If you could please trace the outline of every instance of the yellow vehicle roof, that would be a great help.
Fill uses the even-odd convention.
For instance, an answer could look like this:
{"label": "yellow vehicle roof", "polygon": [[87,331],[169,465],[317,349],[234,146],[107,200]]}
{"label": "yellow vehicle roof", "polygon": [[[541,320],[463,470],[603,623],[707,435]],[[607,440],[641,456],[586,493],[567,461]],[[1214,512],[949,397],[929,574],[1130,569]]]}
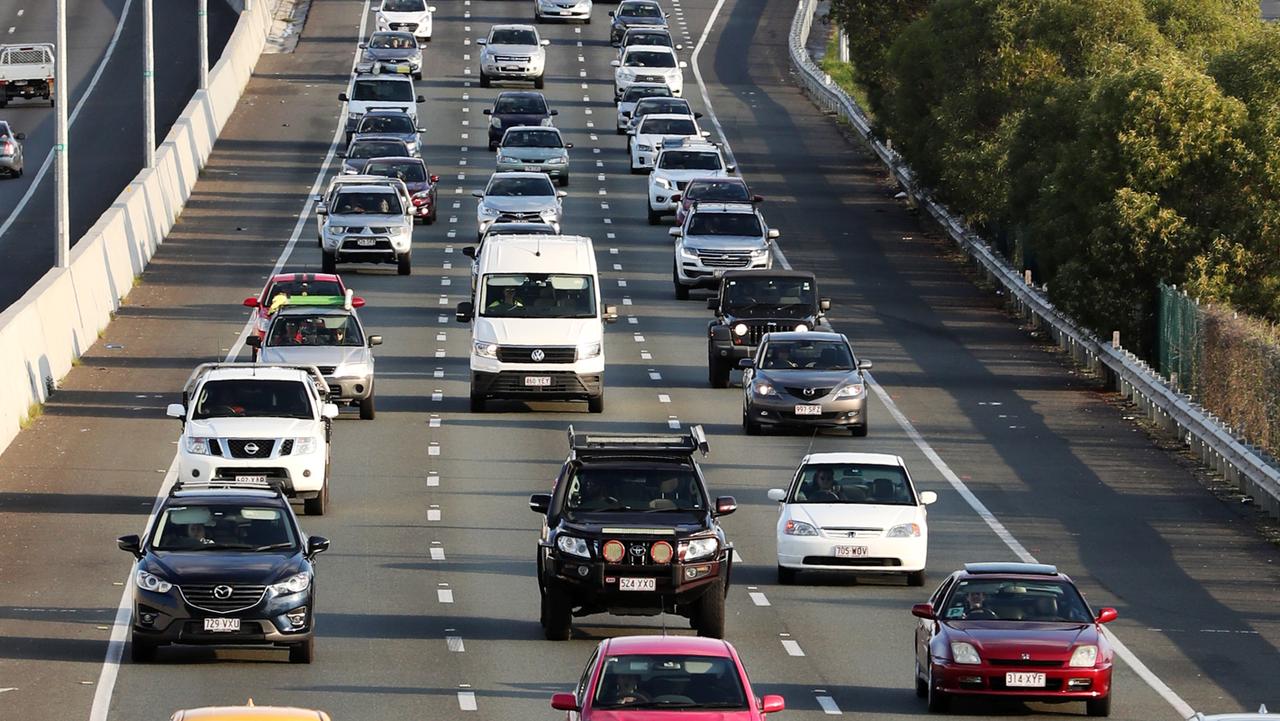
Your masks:
{"label": "yellow vehicle roof", "polygon": [[244,706],[230,706],[226,707],[209,707],[180,711],[174,717],[174,721],[330,721],[330,717],[321,711],[290,707]]}

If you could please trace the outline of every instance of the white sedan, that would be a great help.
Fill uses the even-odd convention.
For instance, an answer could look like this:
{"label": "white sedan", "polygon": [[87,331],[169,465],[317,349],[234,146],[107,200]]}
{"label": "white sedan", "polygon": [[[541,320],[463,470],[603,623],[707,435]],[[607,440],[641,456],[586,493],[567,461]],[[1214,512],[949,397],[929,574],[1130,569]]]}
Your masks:
{"label": "white sedan", "polygon": [[928,535],[926,506],[938,500],[934,491],[916,491],[903,460],[895,455],[867,453],[818,453],[804,457],[788,489],[769,489],[768,498],[781,503],[777,526],[778,583],[793,583],[799,569],[865,574],[904,574],[909,586],[924,585]]}

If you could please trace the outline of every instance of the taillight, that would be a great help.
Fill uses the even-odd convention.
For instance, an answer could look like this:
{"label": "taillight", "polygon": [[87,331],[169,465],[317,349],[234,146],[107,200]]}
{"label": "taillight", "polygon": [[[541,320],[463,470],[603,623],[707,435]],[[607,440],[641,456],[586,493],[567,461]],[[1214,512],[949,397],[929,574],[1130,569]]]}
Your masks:
{"label": "taillight", "polygon": [[655,563],[662,564],[669,563],[673,555],[673,548],[668,542],[660,541],[653,544],[650,550],[650,556]]}
{"label": "taillight", "polygon": [[6,141],[0,146],[0,151],[5,155],[11,155],[15,152],[15,147],[12,142]]}
{"label": "taillight", "polygon": [[602,551],[603,558],[610,563],[617,563],[621,561],[625,554],[625,548],[624,544],[616,540],[610,540],[604,544]]}

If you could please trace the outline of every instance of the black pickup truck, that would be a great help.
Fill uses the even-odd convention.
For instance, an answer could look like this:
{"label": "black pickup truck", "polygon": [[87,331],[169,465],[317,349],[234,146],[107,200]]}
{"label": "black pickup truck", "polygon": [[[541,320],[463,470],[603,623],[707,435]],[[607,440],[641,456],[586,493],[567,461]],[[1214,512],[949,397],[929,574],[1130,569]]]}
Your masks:
{"label": "black pickup truck", "polygon": [[736,511],[736,500],[728,496],[711,499],[694,454],[707,454],[708,445],[701,426],[694,425],[687,433],[654,435],[577,433],[568,428],[569,454],[551,492],[531,495],[529,507],[545,518],[537,549],[538,582],[541,595],[541,622],[548,640],[564,640],[570,637],[572,617],[600,613],[650,616],[668,613],[684,616],[701,636],[723,638],[725,598],[729,584],[733,552],[717,519]]}
{"label": "black pickup truck", "polygon": [[764,335],[771,332],[832,330],[824,314],[830,307],[830,299],[818,297],[814,273],[798,271],[762,269],[755,270],[728,271],[723,274],[719,292],[707,301],[708,308],[715,311],[715,318],[708,323],[708,382],[714,388],[728,388],[731,369],[736,368],[740,359],[752,357]]}

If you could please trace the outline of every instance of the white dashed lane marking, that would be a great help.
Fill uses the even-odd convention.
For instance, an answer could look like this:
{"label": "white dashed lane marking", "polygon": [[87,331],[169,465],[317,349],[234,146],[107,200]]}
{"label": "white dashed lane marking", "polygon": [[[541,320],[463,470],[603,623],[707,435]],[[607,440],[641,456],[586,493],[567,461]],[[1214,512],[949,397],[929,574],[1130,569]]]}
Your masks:
{"label": "white dashed lane marking", "polygon": [[788,655],[795,657],[802,657],[805,655],[798,642],[790,639],[782,639],[781,642]]}
{"label": "white dashed lane marking", "polygon": [[669,416],[668,421],[668,428],[675,430],[679,430],[681,426],[680,422],[676,416]]}
{"label": "white dashed lane marking", "polygon": [[460,710],[465,711],[477,711],[477,706],[476,697],[474,691],[458,691],[457,696]]}
{"label": "white dashed lane marking", "polygon": [[815,699],[827,715],[841,715],[842,711],[836,703],[833,697],[826,695],[816,695]]}
{"label": "white dashed lane marking", "polygon": [[438,601],[441,603],[448,603],[450,604],[454,602],[453,591],[449,588],[437,588]]}
{"label": "white dashed lane marking", "polygon": [[[451,635],[447,635],[446,640],[447,646],[449,651],[458,653],[465,652],[465,646],[461,636]],[[454,629],[446,629],[450,631]]]}
{"label": "white dashed lane marking", "polygon": [[441,511],[438,506],[433,506],[427,510],[427,520],[437,522],[441,520]]}
{"label": "white dashed lane marking", "polygon": [[[433,545],[429,550],[430,558],[434,561],[446,561],[444,549],[441,547]],[[438,543],[437,541],[432,543]]]}
{"label": "white dashed lane marking", "polygon": [[428,475],[427,480],[427,485],[430,487],[435,487],[439,486],[439,475],[433,472]]}

